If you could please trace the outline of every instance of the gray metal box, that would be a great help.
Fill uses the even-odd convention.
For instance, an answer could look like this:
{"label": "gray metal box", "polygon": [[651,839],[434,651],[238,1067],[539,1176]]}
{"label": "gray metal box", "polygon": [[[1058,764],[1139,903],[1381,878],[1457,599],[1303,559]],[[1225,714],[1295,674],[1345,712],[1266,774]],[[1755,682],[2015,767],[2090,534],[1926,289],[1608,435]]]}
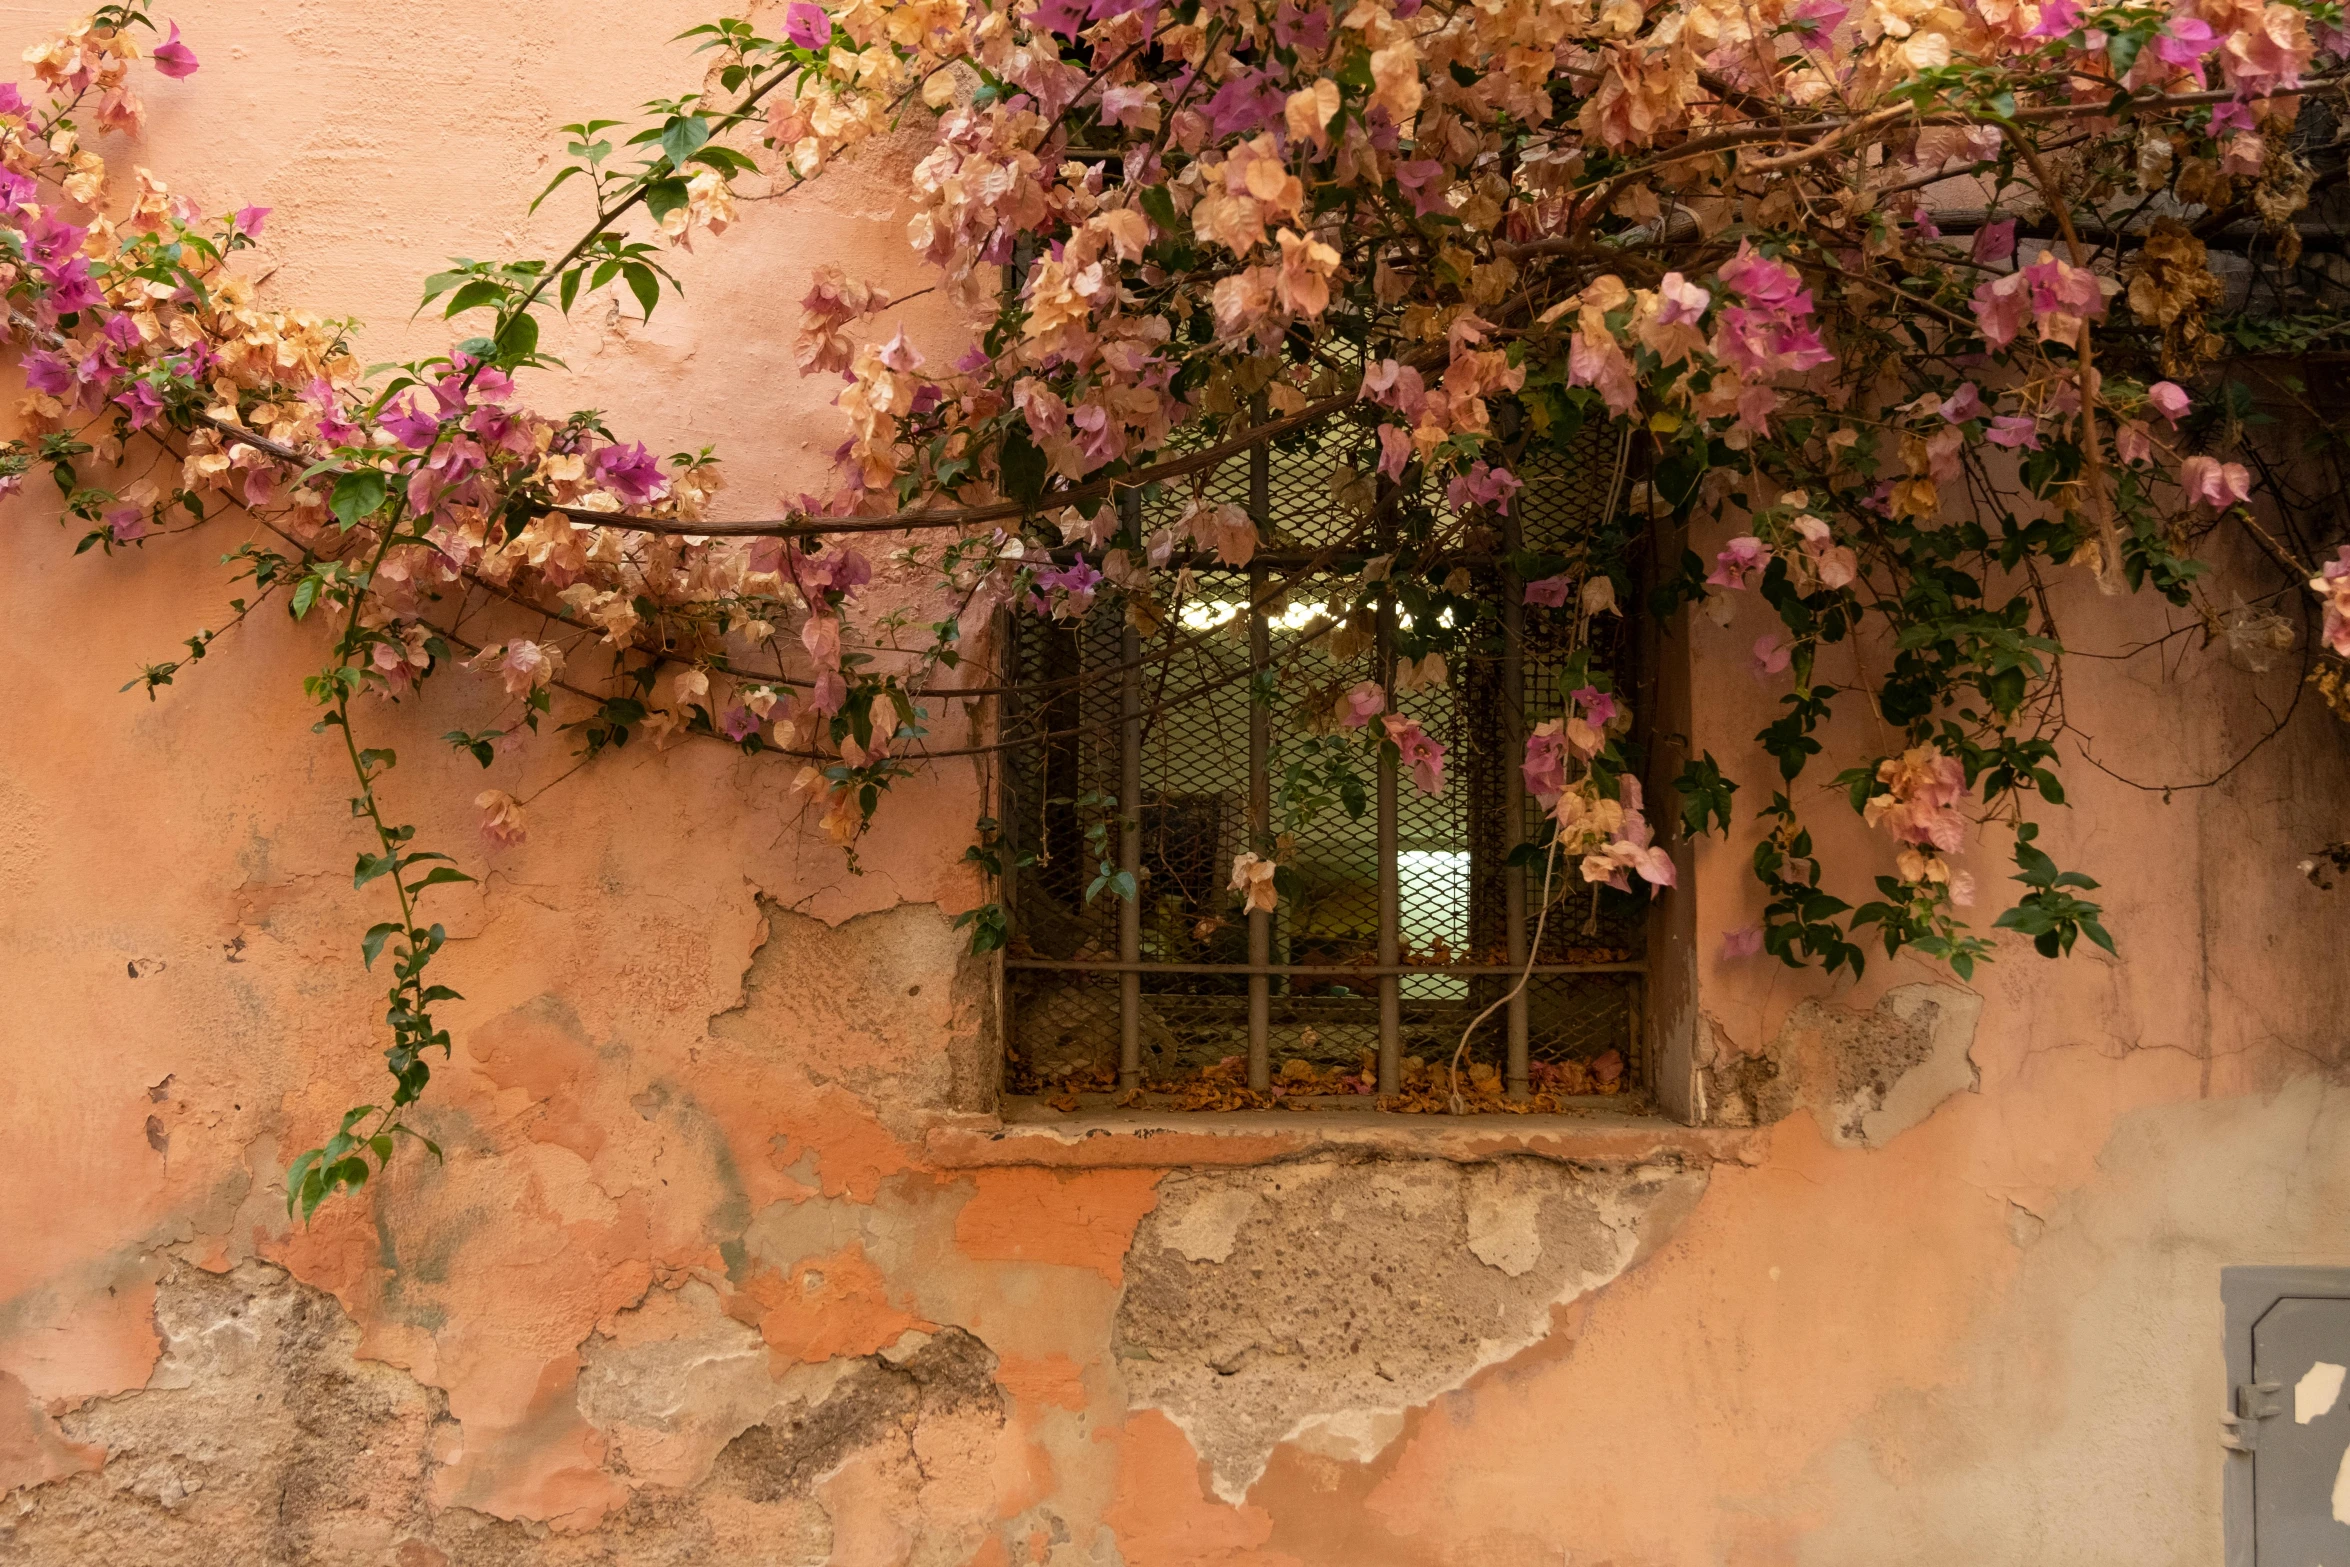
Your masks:
{"label": "gray metal box", "polygon": [[2226,1415],[2225,1539],[2227,1567],[2350,1567],[2350,1385],[2350,1268],[2247,1266],[2222,1269],[2230,1408]]}

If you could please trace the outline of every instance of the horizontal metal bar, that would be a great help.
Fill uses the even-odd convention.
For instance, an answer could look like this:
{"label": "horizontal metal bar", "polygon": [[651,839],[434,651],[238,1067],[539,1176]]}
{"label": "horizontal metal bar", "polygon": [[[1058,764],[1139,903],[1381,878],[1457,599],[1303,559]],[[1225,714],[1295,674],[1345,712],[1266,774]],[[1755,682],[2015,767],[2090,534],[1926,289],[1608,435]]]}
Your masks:
{"label": "horizontal metal bar", "polygon": [[[1061,960],[1006,958],[1006,968],[1028,971],[1250,976],[1365,977],[1426,975],[1457,976],[1516,975],[1524,970],[1508,964],[1456,965],[1374,965],[1187,964],[1104,960]],[[1537,964],[1530,970],[1535,976],[1598,973],[1646,974],[1648,964],[1636,962]]]}

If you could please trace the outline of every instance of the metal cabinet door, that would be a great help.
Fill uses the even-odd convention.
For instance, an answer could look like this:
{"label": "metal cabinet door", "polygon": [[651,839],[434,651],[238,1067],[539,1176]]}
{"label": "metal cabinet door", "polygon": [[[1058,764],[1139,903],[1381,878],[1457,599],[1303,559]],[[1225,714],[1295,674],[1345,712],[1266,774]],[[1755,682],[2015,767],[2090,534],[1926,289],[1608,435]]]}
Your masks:
{"label": "metal cabinet door", "polygon": [[2226,1529],[2230,1567],[2350,1567],[2350,1269],[2233,1268],[2223,1270],[2231,1399]]}

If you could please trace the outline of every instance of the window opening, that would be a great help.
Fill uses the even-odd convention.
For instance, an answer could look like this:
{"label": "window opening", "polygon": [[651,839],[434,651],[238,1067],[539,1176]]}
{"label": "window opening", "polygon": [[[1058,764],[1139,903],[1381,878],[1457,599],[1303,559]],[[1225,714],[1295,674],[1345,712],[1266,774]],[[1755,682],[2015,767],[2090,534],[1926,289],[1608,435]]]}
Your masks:
{"label": "window opening", "polygon": [[[1518,769],[1528,729],[1561,713],[1577,614],[1523,606],[1519,569],[1625,572],[1599,525],[1615,475],[1613,447],[1595,440],[1511,464],[1525,485],[1500,527],[1463,526],[1438,496],[1397,495],[1357,477],[1324,431],[1236,454],[1201,482],[1203,499],[1242,505],[1260,522],[1261,550],[1245,569],[1184,557],[1161,569],[1163,625],[1138,629],[1106,602],[1064,621],[1024,612],[1008,617],[1008,656],[1019,695],[1008,708],[999,805],[1006,864],[1006,1090],[1073,1106],[1116,1102],[1161,1107],[1442,1108],[1461,1030],[1513,986],[1529,955],[1542,862],[1510,863],[1539,824]],[[1561,862],[1555,903],[1525,991],[1479,1030],[1462,1065],[1471,1108],[1540,1110],[1638,1089],[1647,897],[1585,887],[1571,862]],[[1449,639],[1449,680],[1408,692],[1384,670],[1427,646],[1400,594],[1359,604],[1368,564],[1429,539],[1447,540],[1457,594],[1431,612]],[[1390,745],[1373,750],[1361,730],[1306,734],[1274,714],[1322,711],[1359,681],[1376,680],[1447,750],[1442,794],[1417,789]],[[1139,550],[1190,505],[1190,490],[1129,496],[1114,545]],[[1271,913],[1245,913],[1229,884],[1235,857],[1251,851],[1280,859],[1280,902]],[[1586,620],[1591,665],[1630,690],[1635,641],[1619,615]],[[1134,898],[1117,896],[1117,875],[1133,877]]]}

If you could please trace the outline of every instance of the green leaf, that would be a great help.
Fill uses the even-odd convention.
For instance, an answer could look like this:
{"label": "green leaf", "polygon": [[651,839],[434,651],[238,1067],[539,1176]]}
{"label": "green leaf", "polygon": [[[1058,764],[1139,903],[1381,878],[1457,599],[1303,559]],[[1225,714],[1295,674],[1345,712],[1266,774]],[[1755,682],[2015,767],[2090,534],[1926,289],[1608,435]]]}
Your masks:
{"label": "green leaf", "polygon": [[496,341],[500,357],[510,362],[526,359],[536,353],[540,329],[535,316],[524,311],[506,320],[499,329]]}
{"label": "green leaf", "polygon": [[2137,57],[2152,35],[2153,27],[2142,25],[2111,36],[2107,42],[2107,54],[2115,78],[2126,76],[2132,68]]}
{"label": "green leaf", "polygon": [[1707,751],[1701,758],[1690,760],[1673,782],[1674,788],[1684,796],[1681,809],[1685,830],[1690,837],[1704,836],[1716,821],[1726,838],[1732,825],[1732,797],[1739,785],[1723,776],[1715,759]]}
{"label": "green leaf", "polygon": [[[292,1212],[298,1200],[304,1193],[305,1183],[311,1180],[322,1155],[322,1149],[311,1149],[301,1154],[288,1169],[286,1184],[288,1213]],[[316,1202],[314,1198],[305,1210],[315,1208]]]}
{"label": "green leaf", "polygon": [[391,936],[402,933],[404,928],[398,921],[386,921],[371,927],[364,936],[362,946],[365,966],[371,969],[373,963],[380,954],[386,942]]}
{"label": "green leaf", "polygon": [[564,167],[529,205],[528,211],[534,213],[547,197],[569,179],[583,172],[583,166],[575,164]]}
{"label": "green leaf", "polygon": [[337,479],[331,492],[330,509],[347,530],[383,507],[387,491],[385,475],[379,470],[368,468],[345,473]]}
{"label": "green leaf", "polygon": [[681,178],[670,177],[653,181],[646,187],[646,205],[656,224],[669,213],[687,205],[689,195],[686,181]]}
{"label": "green leaf", "polygon": [[733,149],[716,145],[707,145],[692,154],[692,161],[716,168],[725,174],[752,173],[757,172],[757,164],[751,158]]}
{"label": "green leaf", "polygon": [[476,879],[449,866],[437,866],[419,881],[411,885],[409,890],[412,894],[432,886],[453,883],[469,883]]}
{"label": "green leaf", "polygon": [[445,320],[470,309],[496,304],[504,298],[508,291],[503,284],[487,279],[476,279],[463,285],[452,297],[444,311]]}
{"label": "green leaf", "polygon": [[1007,425],[999,451],[999,465],[1002,487],[1006,495],[1026,506],[1033,507],[1043,495],[1049,474],[1049,464],[1044,452],[1032,441],[1024,422]]}
{"label": "green leaf", "polygon": [[1171,193],[1165,184],[1144,187],[1140,197],[1140,203],[1146,215],[1159,230],[1171,236],[1178,233],[1178,220]]}
{"label": "green leaf", "polygon": [[698,115],[672,119],[664,128],[660,140],[661,147],[673,167],[682,169],[695,152],[709,141],[710,131],[707,121]]}
{"label": "green leaf", "polygon": [[622,269],[624,279],[637,300],[647,320],[653,312],[659,297],[659,280],[649,266],[638,262],[629,262]]}

